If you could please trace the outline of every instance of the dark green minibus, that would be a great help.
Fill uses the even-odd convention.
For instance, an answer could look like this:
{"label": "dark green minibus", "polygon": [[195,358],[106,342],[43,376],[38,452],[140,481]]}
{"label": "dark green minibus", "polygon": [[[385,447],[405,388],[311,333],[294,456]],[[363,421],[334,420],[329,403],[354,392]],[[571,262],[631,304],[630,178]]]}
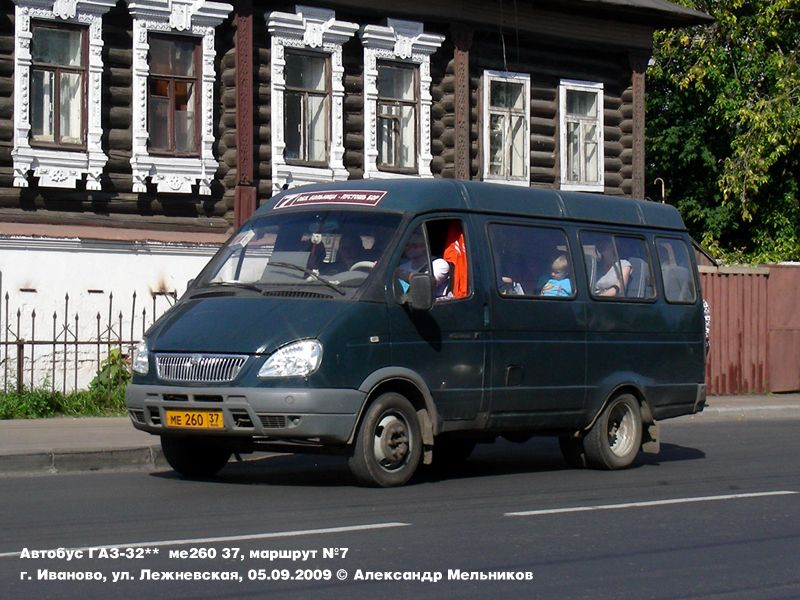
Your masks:
{"label": "dark green minibus", "polygon": [[190,477],[212,476],[234,454],[264,450],[344,453],[357,480],[368,485],[403,485],[422,463],[443,465],[466,459],[476,444],[503,438],[521,442],[535,435],[556,435],[569,465],[614,469],[631,466],[640,451],[658,451],[658,420],[699,412],[705,405],[703,304],[691,240],[677,211],[672,206],[617,197],[448,180],[407,179],[320,184],[287,190],[268,200],[218,252],[175,305],[148,330],[133,356],[133,377],[125,398],[134,427],[160,436],[165,458],[177,472]]}

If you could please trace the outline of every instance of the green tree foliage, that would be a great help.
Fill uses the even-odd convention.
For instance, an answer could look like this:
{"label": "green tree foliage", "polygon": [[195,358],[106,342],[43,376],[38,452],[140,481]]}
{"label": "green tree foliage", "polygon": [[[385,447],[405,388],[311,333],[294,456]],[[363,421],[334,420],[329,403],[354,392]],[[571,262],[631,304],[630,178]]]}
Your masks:
{"label": "green tree foliage", "polygon": [[[662,176],[667,186],[667,200],[677,206],[695,236],[722,257],[750,261],[800,260],[800,63],[800,0],[677,0],[681,4],[707,12],[715,19],[714,25],[658,32],[655,39],[654,63],[647,72],[647,116],[648,182]],[[660,198],[660,189],[650,188],[651,197]]]}

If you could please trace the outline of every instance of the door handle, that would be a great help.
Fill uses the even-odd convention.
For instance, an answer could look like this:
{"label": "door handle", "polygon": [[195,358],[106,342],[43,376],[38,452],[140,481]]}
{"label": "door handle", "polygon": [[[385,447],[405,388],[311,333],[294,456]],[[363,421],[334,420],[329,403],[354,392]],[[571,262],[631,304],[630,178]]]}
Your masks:
{"label": "door handle", "polygon": [[462,340],[472,340],[480,338],[480,332],[455,332],[448,335],[449,339]]}

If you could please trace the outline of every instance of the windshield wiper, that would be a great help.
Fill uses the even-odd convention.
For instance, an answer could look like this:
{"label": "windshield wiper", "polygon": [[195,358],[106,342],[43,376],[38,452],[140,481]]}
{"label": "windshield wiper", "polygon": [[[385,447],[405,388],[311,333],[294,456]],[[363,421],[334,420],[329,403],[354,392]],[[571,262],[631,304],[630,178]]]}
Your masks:
{"label": "windshield wiper", "polygon": [[323,284],[332,289],[341,295],[346,295],[345,291],[335,284],[323,278],[313,271],[296,264],[284,262],[269,262],[267,266],[273,266],[292,269],[300,271],[307,275],[309,277]]}

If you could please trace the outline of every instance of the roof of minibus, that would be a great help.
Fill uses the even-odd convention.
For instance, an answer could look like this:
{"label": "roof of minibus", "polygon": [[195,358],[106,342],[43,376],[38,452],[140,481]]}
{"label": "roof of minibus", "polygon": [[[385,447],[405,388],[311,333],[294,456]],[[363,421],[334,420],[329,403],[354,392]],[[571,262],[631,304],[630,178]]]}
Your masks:
{"label": "roof of minibus", "polygon": [[399,180],[352,180],[343,182],[307,185],[286,190],[263,202],[256,215],[260,217],[272,211],[329,208],[356,208],[418,214],[434,211],[472,211],[497,214],[531,216],[592,222],[654,227],[684,231],[686,227],[674,206],[619,196],[523,187],[519,186],[447,179],[408,179]]}

